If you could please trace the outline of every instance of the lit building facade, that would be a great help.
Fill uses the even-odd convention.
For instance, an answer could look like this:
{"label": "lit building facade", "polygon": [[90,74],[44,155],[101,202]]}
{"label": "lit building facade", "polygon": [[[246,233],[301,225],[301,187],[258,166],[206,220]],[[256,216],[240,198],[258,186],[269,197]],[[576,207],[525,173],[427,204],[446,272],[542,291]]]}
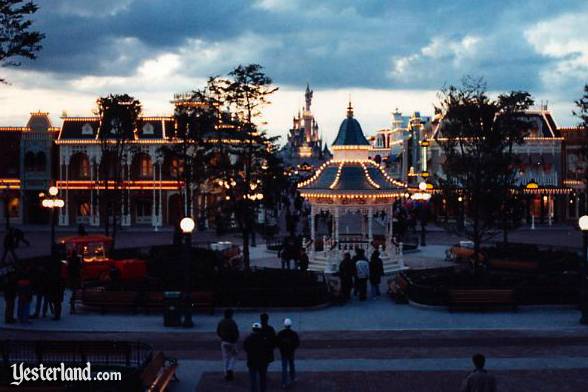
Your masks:
{"label": "lit building facade", "polygon": [[51,182],[56,151],[54,147],[54,141],[58,134],[60,129],[53,126],[46,112],[36,112],[31,114],[26,126],[18,126],[0,127],[0,219],[6,222],[6,216],[9,215],[9,222],[14,224],[31,223],[47,223],[49,214],[42,208],[39,193],[47,190]]}

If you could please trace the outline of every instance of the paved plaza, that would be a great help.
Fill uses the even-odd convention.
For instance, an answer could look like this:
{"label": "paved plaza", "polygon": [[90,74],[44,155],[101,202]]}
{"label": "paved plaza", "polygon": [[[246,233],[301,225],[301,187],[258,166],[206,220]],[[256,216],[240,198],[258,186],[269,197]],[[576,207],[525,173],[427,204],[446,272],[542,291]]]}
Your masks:
{"label": "paved plaza", "polygon": [[[574,306],[522,306],[516,311],[478,312],[450,312],[441,308],[396,304],[386,295],[376,299],[313,309],[268,309],[238,310],[234,315],[243,339],[261,311],[269,311],[271,324],[279,330],[283,318],[292,318],[294,329],[300,332],[302,344],[297,356],[298,381],[290,391],[456,391],[471,368],[470,356],[479,351],[488,357],[487,367],[496,375],[500,391],[584,391],[588,382],[588,328],[579,324],[579,311]],[[161,314],[96,313],[83,310],[73,316],[66,312],[60,322],[47,319],[35,320],[30,324],[2,325],[1,334],[7,339],[141,340],[179,360],[178,376],[181,381],[172,385],[171,391],[245,391],[249,388],[244,353],[240,352],[236,368],[236,380],[230,384],[223,381],[220,355],[215,330],[222,312],[219,308],[214,315],[195,314],[195,328],[164,328]],[[415,253],[404,255],[405,263],[412,268],[427,268],[449,265],[444,259],[445,248],[460,239],[431,226],[428,236],[428,246]],[[510,236],[513,241],[580,247],[580,237],[576,231],[562,226],[533,230],[522,229]],[[117,246],[124,247],[171,243],[172,232],[132,231],[121,232]],[[32,246],[19,249],[19,256],[24,257],[45,253],[48,234],[43,228],[26,231]],[[267,250],[260,239],[257,247],[252,249],[252,265],[258,267],[279,267],[277,255]],[[279,390],[279,359],[270,366],[269,390]],[[218,240],[212,233],[196,233],[194,242],[205,242]],[[238,235],[227,235],[221,239],[239,242]],[[4,309],[3,300],[0,304],[0,314]]]}

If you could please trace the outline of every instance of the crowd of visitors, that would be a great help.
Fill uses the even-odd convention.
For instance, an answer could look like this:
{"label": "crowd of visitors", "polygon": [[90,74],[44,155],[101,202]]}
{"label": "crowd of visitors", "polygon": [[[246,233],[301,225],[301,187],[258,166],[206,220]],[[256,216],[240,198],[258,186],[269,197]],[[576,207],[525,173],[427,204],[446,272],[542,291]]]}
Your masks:
{"label": "crowd of visitors", "polygon": [[[269,324],[269,317],[268,313],[261,313],[259,322],[253,322],[250,334],[243,340],[243,349],[246,353],[247,367],[249,372],[251,392],[264,392],[267,388],[267,372],[271,363],[275,361],[274,350],[279,349],[282,367],[281,385],[284,389],[296,382],[295,357],[296,351],[300,345],[299,335],[293,330],[291,319],[287,318],[283,321],[283,329],[276,333],[275,329]],[[233,309],[227,309],[222,320],[218,323],[217,334],[221,342],[221,350],[224,366],[225,380],[230,381],[234,380],[234,365],[238,355],[238,348],[239,332],[237,324],[233,319]]]}
{"label": "crowd of visitors", "polygon": [[301,237],[289,236],[285,237],[278,253],[281,261],[281,265],[282,269],[291,269],[291,267],[303,271],[307,271],[309,267],[309,258],[304,247],[302,245]]}
{"label": "crowd of visitors", "polygon": [[380,289],[381,279],[384,274],[383,263],[378,250],[374,250],[368,262],[363,249],[358,248],[355,252],[355,255],[352,259],[350,253],[345,253],[343,259],[339,265],[339,276],[341,283],[341,293],[343,300],[347,301],[351,300],[351,292],[358,296],[360,301],[365,301],[367,298],[367,285],[369,280],[370,286],[370,294],[373,299],[381,295]]}
{"label": "crowd of visitors", "polygon": [[59,320],[61,316],[62,305],[66,283],[63,278],[61,261],[54,261],[45,266],[34,265],[28,262],[18,263],[8,270],[4,276],[5,323],[9,324],[17,322],[24,323],[30,323],[32,319],[43,318],[51,314],[54,320]]}

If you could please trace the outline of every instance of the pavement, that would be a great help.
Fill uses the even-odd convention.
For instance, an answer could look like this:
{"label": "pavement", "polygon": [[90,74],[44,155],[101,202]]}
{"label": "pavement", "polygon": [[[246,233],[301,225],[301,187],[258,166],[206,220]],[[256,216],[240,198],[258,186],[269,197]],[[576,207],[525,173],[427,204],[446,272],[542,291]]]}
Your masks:
{"label": "pavement", "polygon": [[[289,389],[297,391],[456,391],[471,367],[470,356],[480,351],[487,355],[487,367],[497,378],[500,391],[585,391],[588,384],[588,328],[579,324],[579,312],[575,307],[549,306],[520,307],[518,311],[450,313],[443,309],[396,304],[386,296],[364,302],[354,300],[346,305],[312,309],[236,311],[235,317],[243,339],[261,311],[269,311],[271,323],[277,328],[285,317],[291,318],[302,339],[302,345],[297,355],[298,383]],[[243,351],[236,364],[236,382],[226,383],[222,377],[220,352],[215,334],[216,325],[221,315],[194,315],[195,328],[163,328],[162,315],[110,313],[104,315],[84,311],[76,315],[64,314],[62,321],[42,319],[27,325],[1,325],[0,336],[5,339],[54,340],[60,339],[141,340],[179,360],[178,376],[181,381],[172,385],[171,392],[195,391],[243,391],[249,389]],[[412,269],[448,265],[443,259],[445,248],[461,238],[432,228],[427,234],[428,245],[416,253],[405,255],[405,261]],[[511,235],[512,241],[579,247],[582,238],[575,230],[561,226],[532,230],[521,229]],[[170,243],[172,232],[152,232],[122,231],[116,245],[122,247]],[[26,233],[33,246],[17,250],[21,257],[42,253],[48,242],[47,231],[31,231]],[[251,251],[253,267],[278,267],[278,258],[261,244]],[[280,365],[277,360],[270,367],[269,390],[278,390]],[[218,240],[213,233],[195,233],[194,242]],[[238,236],[228,235],[221,240],[239,241]],[[5,306],[1,300],[0,315]]]}

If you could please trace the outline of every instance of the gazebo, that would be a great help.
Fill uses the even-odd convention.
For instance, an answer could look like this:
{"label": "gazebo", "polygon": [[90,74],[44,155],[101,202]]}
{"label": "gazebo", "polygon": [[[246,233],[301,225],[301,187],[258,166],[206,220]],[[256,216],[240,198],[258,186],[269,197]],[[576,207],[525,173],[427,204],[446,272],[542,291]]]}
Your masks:
{"label": "gazebo", "polygon": [[[368,258],[374,250],[378,249],[384,262],[385,273],[404,268],[401,255],[401,249],[393,245],[393,205],[396,200],[406,195],[407,185],[390,177],[381,166],[369,157],[371,146],[365,137],[358,121],[354,117],[351,102],[347,109],[347,118],[342,122],[337,136],[332,145],[333,159],[321,165],[313,176],[297,185],[302,197],[307,199],[311,207],[310,240],[308,247],[311,269],[329,272],[336,269],[345,252],[353,253],[356,248],[364,249]],[[330,217],[327,221],[328,233],[317,239],[317,216]],[[355,231],[349,232],[349,225],[355,225]],[[343,231],[342,221],[347,222]]]}

